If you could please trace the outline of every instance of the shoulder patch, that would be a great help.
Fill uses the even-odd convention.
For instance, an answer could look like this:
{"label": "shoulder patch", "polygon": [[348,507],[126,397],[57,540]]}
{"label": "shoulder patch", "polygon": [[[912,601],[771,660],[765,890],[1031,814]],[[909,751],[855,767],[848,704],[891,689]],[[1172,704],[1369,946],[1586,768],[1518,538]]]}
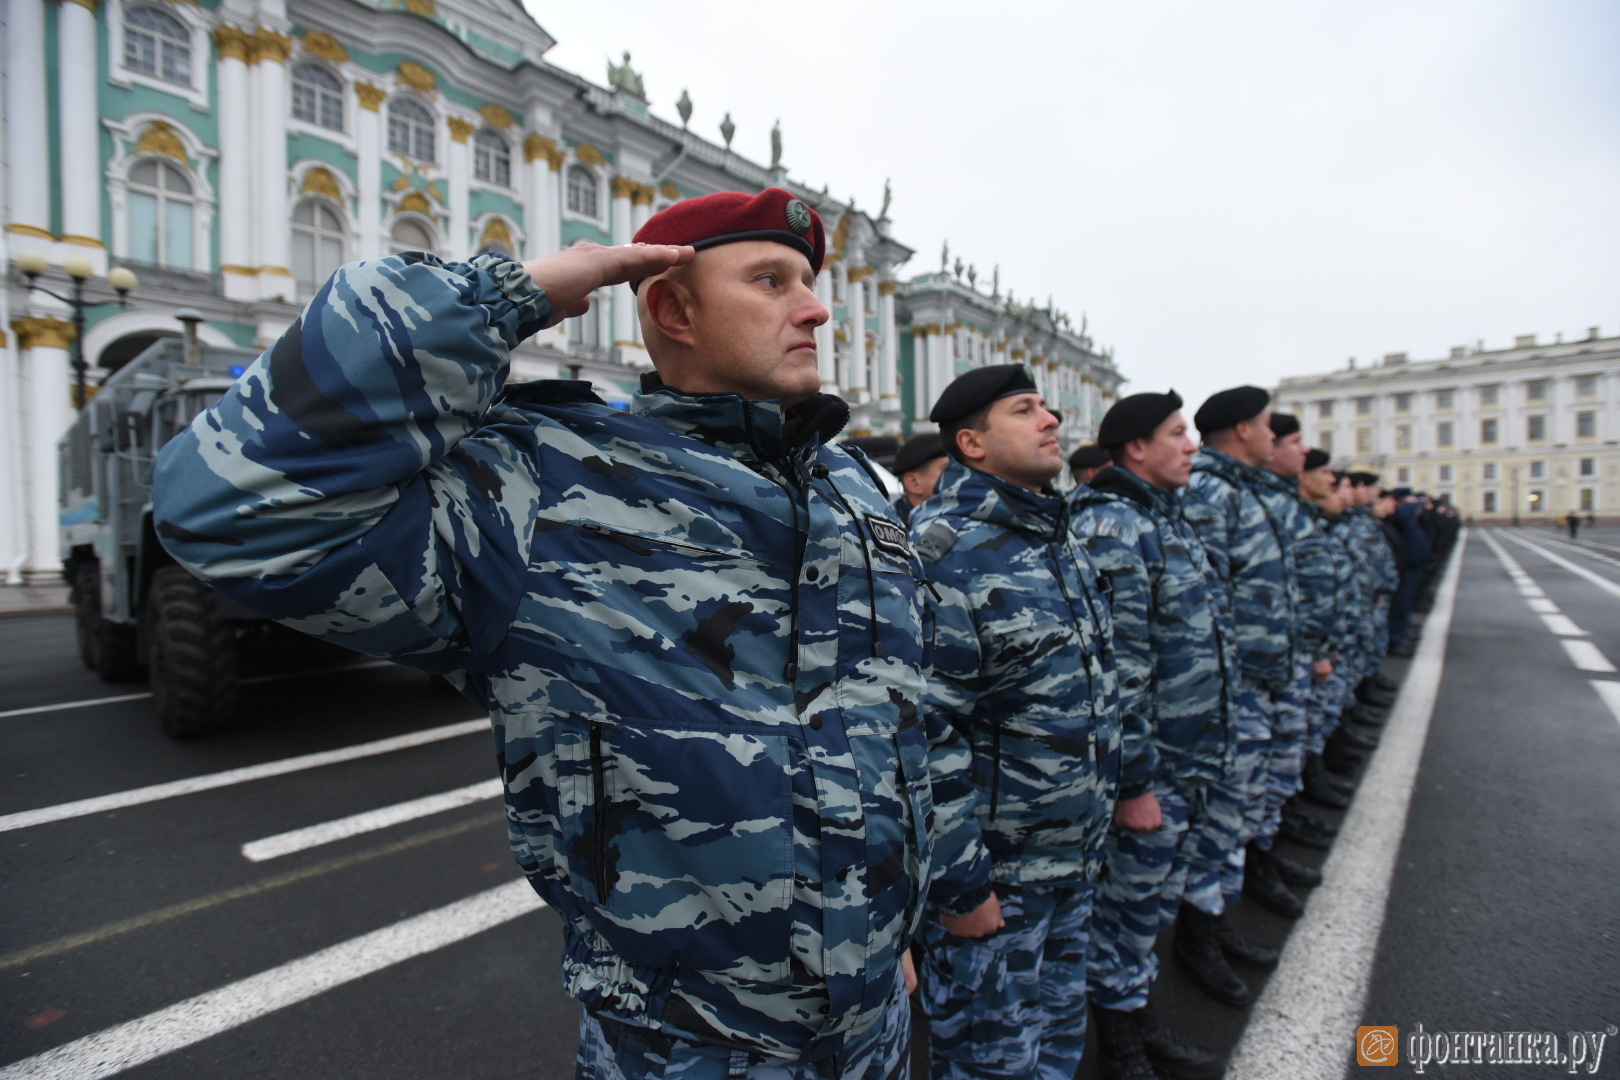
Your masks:
{"label": "shoulder patch", "polygon": [[917,540],[915,546],[918,555],[925,563],[936,563],[954,547],[958,539],[958,534],[952,527],[943,522],[935,522],[927,528]]}
{"label": "shoulder patch", "polygon": [[869,512],[865,516],[866,523],[876,546],[883,550],[909,560],[913,554],[906,529],[893,520]]}
{"label": "shoulder patch", "polygon": [[1111,537],[1116,537],[1120,534],[1121,524],[1118,518],[1113,516],[1100,516],[1094,521],[1093,535],[1106,538]]}

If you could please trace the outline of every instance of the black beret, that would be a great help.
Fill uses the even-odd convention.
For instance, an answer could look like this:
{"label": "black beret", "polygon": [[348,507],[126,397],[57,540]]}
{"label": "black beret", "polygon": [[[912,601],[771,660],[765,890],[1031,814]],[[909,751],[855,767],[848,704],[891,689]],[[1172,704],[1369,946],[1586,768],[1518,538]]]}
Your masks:
{"label": "black beret", "polygon": [[1301,430],[1300,422],[1294,414],[1273,412],[1270,418],[1270,426],[1273,432],[1278,439],[1297,433]]}
{"label": "black beret", "polygon": [[1310,448],[1306,454],[1303,467],[1304,471],[1311,471],[1327,465],[1331,459],[1329,454],[1317,448]]}
{"label": "black beret", "polygon": [[1253,419],[1266,409],[1270,401],[1270,395],[1266,390],[1252,386],[1242,386],[1218,392],[1207,399],[1195,414],[1194,422],[1202,435],[1231,428],[1241,422]]}
{"label": "black beret", "polygon": [[1097,441],[1102,448],[1118,446],[1135,439],[1148,437],[1171,415],[1182,406],[1183,401],[1173,389],[1166,393],[1139,393],[1122,398],[1111,406],[1100,424]]}
{"label": "black beret", "polygon": [[1349,474],[1354,485],[1358,486],[1370,486],[1376,484],[1379,478],[1378,474],[1364,471],[1356,471]]}
{"label": "black beret", "polygon": [[1022,364],[988,366],[974,369],[959,376],[940,394],[929,415],[929,419],[935,423],[946,424],[969,416],[1000,398],[1028,392],[1038,392],[1038,388]]}
{"label": "black beret", "polygon": [[1102,446],[1095,444],[1087,444],[1076,449],[1068,459],[1068,465],[1073,472],[1082,469],[1095,469],[1110,465],[1112,461],[1107,451]]}
{"label": "black beret", "polygon": [[1402,499],[1413,495],[1413,489],[1408,486],[1402,486],[1394,489],[1390,494],[1397,499]]}
{"label": "black beret", "polygon": [[913,436],[902,445],[895,456],[891,470],[899,477],[939,457],[946,456],[946,450],[937,432]]}

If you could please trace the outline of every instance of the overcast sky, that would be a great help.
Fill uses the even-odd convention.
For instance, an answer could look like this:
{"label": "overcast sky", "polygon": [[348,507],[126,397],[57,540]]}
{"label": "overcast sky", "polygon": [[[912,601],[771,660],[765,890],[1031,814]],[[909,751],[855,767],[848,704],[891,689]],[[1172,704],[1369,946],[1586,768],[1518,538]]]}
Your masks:
{"label": "overcast sky", "polygon": [[771,124],[780,117],[790,175],[876,211],[886,177],[893,179],[893,235],[917,250],[904,274],[937,269],[942,240],[986,276],[999,263],[1003,288],[1088,318],[1094,339],[1113,347],[1129,391],[1177,387],[1193,409],[1209,392],[1246,381],[1272,387],[1281,375],[1321,372],[1403,351],[1415,360],[1442,356],[1455,344],[1511,345],[1514,334],[1583,336],[1591,324],[1620,335],[1620,3],[1610,0],[1364,0],[1355,4],[1264,2],[895,3],[766,5],[753,2],[562,4],[525,0],[539,23],[559,41],[547,59],[602,83],[607,59],[630,49],[655,113],[679,123],[673,104],[686,87],[695,105],[692,129],[715,140],[725,110],[737,125],[734,149],[765,163]]}

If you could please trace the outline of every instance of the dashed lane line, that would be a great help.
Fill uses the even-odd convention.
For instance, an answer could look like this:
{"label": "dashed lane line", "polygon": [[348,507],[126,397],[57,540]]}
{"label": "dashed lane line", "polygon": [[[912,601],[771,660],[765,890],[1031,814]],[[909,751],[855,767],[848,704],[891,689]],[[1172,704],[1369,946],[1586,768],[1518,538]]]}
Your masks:
{"label": "dashed lane line", "polygon": [[1617,722],[1620,722],[1620,682],[1601,680],[1590,680],[1591,685],[1611,711]]}
{"label": "dashed lane line", "polygon": [[1506,538],[1519,545],[1538,554],[1549,561],[1589,581],[1615,597],[1620,598],[1620,584],[1579,565],[1548,549],[1511,532],[1506,532]]}
{"label": "dashed lane line", "polygon": [[489,719],[478,718],[366,743],[269,762],[0,816],[0,833],[134,806],[406,749],[489,730]]}
{"label": "dashed lane line", "polygon": [[0,971],[5,971],[197,913],[234,901],[254,897],[301,882],[353,867],[480,828],[488,828],[506,819],[502,811],[477,817],[338,858],[331,859],[276,876],[210,894],[29,947],[0,957]]}
{"label": "dashed lane line", "polygon": [[1342,1080],[1354,1055],[1354,1034],[1362,1016],[1414,783],[1438,692],[1469,532],[1462,530],[1416,653],[1386,726],[1380,749],[1371,760],[1357,796],[1323,871],[1324,878],[1288,939],[1279,967],[1267,983],[1227,1069],[1228,1080]]}
{"label": "dashed lane line", "polygon": [[1505,571],[1524,597],[1532,612],[1536,613],[1551,633],[1561,638],[1588,637],[1588,633],[1560,611],[1556,603],[1549,599],[1534,580],[1487,530],[1480,534],[1496,556]]}
{"label": "dashed lane line", "polygon": [[[0,711],[1,719],[80,709],[110,704],[149,699],[153,696],[151,690],[117,695]],[[355,671],[392,666],[390,661],[377,660],[360,663],[350,663],[313,669],[256,676],[240,680],[239,685],[249,686],[302,678],[342,671]]]}
{"label": "dashed lane line", "polygon": [[1572,619],[1566,615],[1559,614],[1543,614],[1539,616],[1551,633],[1561,638],[1588,636],[1588,632],[1579,627]]}
{"label": "dashed lane line", "polygon": [[250,861],[261,862],[454,809],[501,795],[504,787],[498,777],[476,784],[279,834],[245,844],[241,848],[242,855]]}
{"label": "dashed lane line", "polygon": [[[1589,558],[1620,568],[1620,559],[1594,551],[1587,541],[1571,541],[1563,538],[1543,535],[1539,539],[1544,543],[1550,543],[1557,547],[1578,552]],[[1610,551],[1620,552],[1620,550],[1606,545],[1594,545]]]}
{"label": "dashed lane line", "polygon": [[0,1080],[100,1080],[190,1046],[393,965],[461,941],[539,909],[543,905],[526,880],[517,880],[362,936],[1,1068]]}
{"label": "dashed lane line", "polygon": [[1563,639],[1560,643],[1576,667],[1581,671],[1601,673],[1614,673],[1616,668],[1593,642]]}

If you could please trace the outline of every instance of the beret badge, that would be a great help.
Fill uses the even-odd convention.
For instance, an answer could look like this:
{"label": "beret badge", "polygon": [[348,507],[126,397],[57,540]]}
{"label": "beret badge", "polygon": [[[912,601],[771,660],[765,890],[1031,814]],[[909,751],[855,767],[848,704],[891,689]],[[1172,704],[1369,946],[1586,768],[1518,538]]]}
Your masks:
{"label": "beret badge", "polygon": [[786,203],[785,212],[786,219],[791,229],[797,234],[802,236],[811,228],[812,220],[810,212],[804,203],[796,198]]}

